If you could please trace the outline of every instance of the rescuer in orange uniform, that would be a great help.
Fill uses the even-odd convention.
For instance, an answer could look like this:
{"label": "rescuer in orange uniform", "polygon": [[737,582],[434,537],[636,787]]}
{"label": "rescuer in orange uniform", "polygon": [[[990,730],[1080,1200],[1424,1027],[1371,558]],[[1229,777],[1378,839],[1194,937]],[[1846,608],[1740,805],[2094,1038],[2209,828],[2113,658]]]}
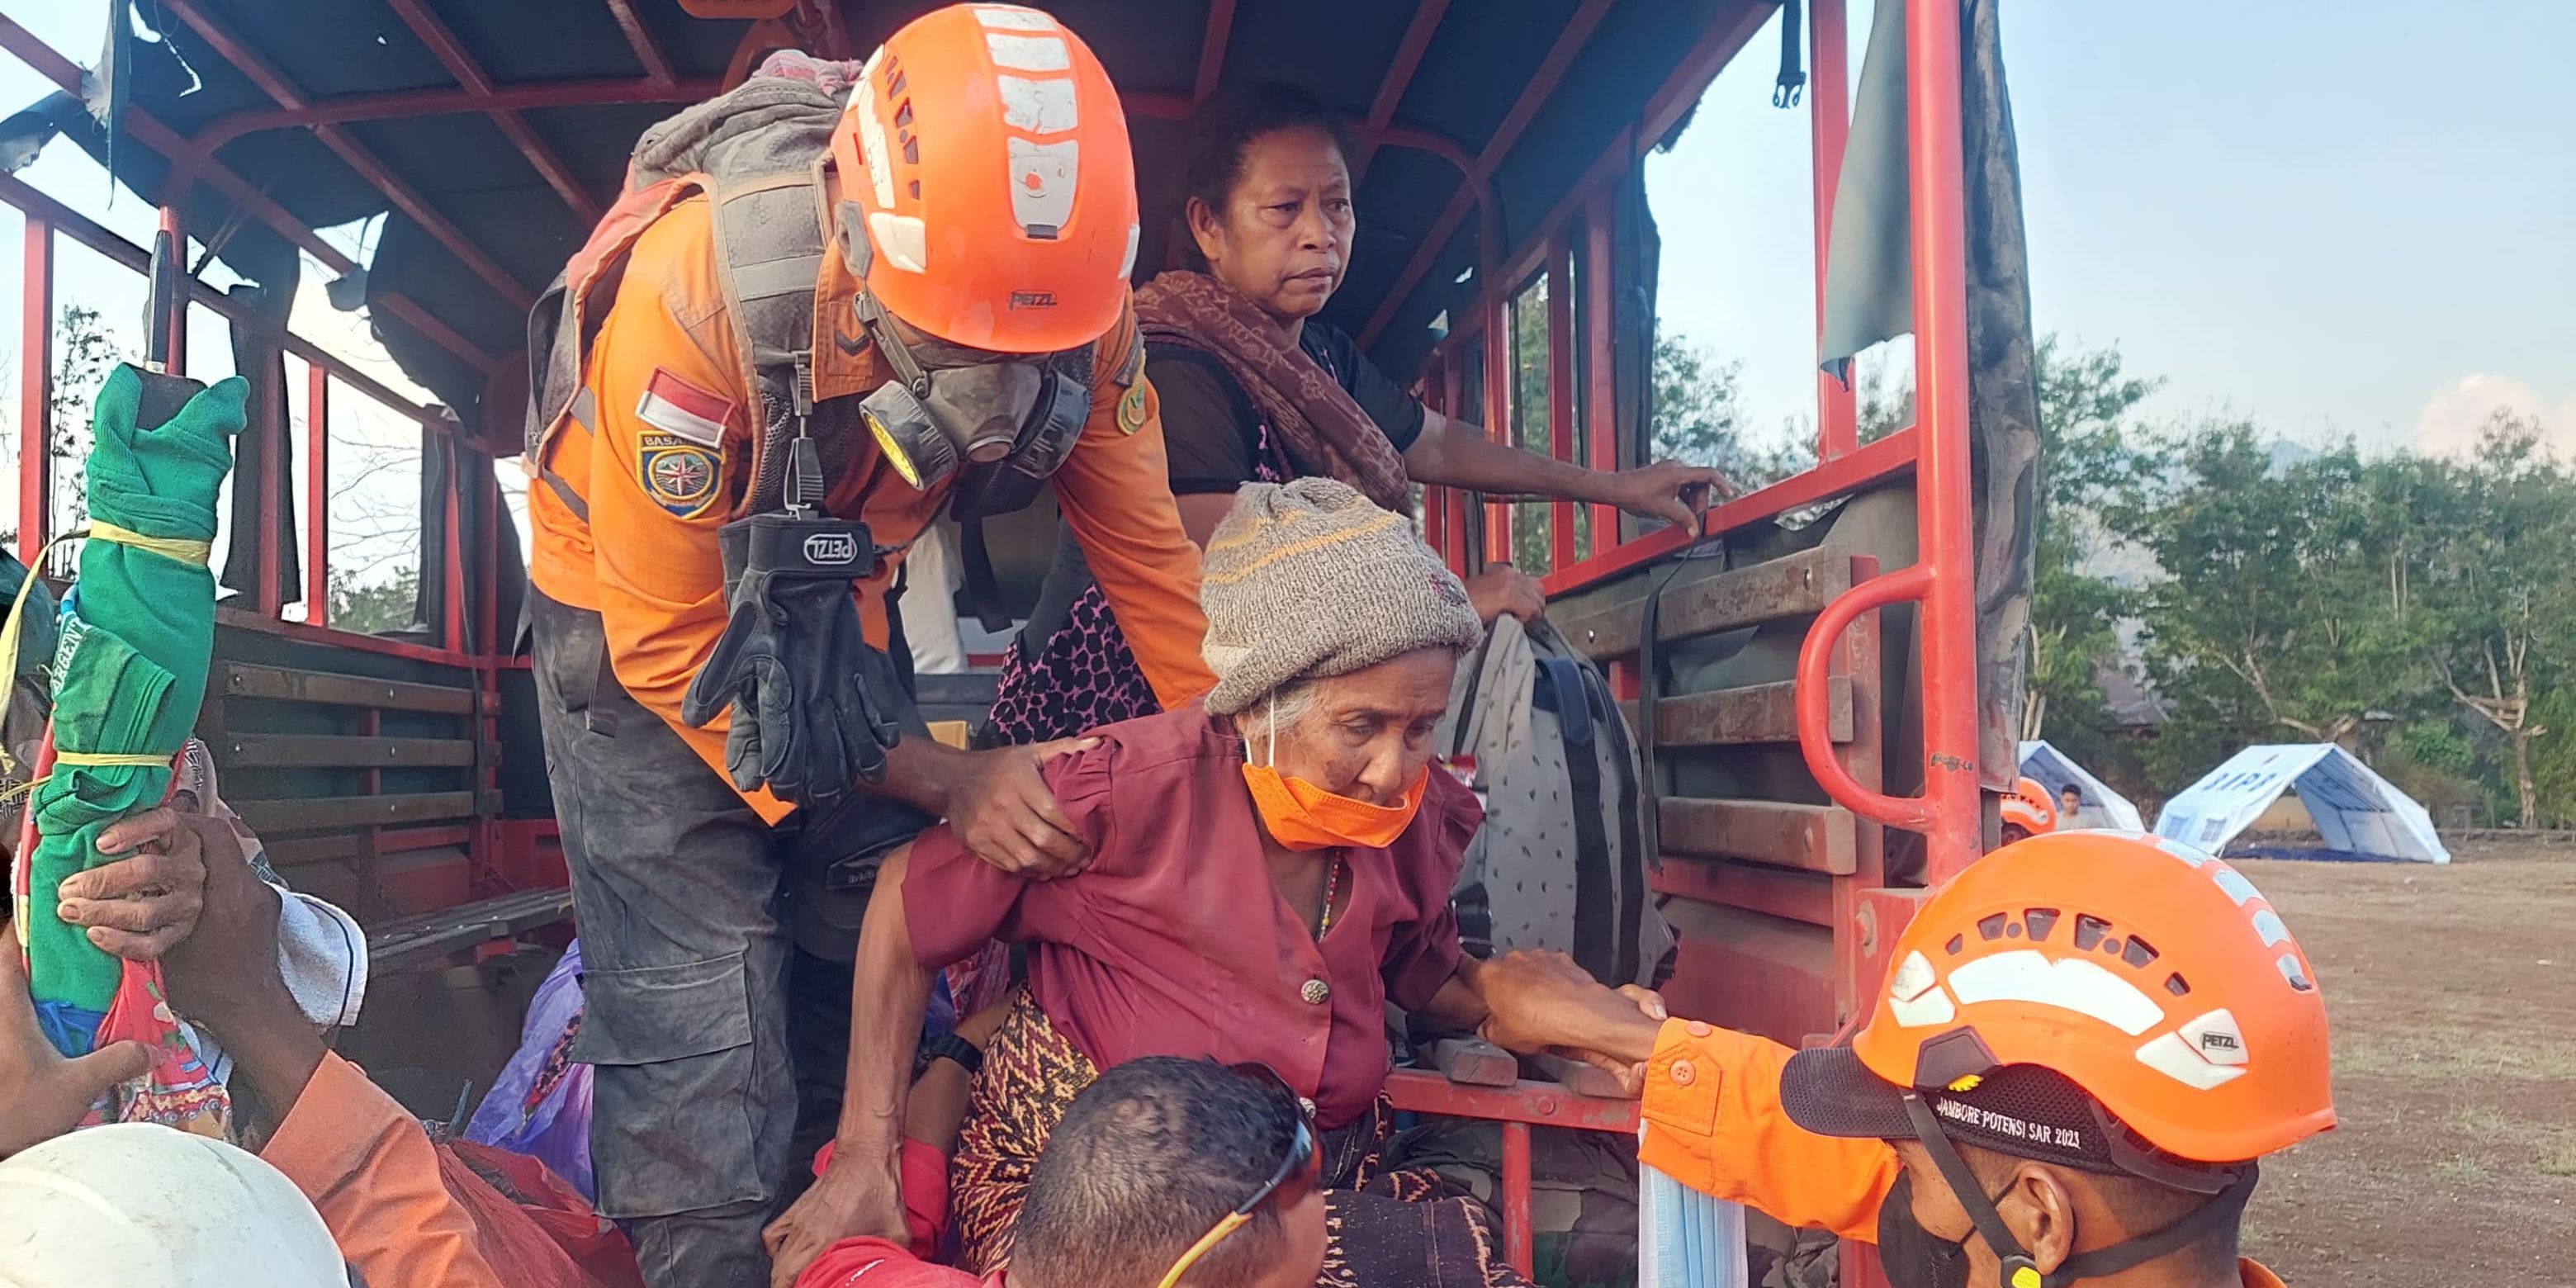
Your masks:
{"label": "rescuer in orange uniform", "polygon": [[1876,1245],[1895,1288],[2280,1288],[2276,1276],[2237,1255],[2240,1214],[2257,1181],[2257,1159],[2333,1126],[2326,1014],[2306,959],[2261,894],[2228,864],[2175,843],[2125,833],[2073,832],[2035,837],[1983,858],[1929,899],[1894,945],[1890,975],[1867,1022],[1847,1044],[1797,1053],[1765,1039],[1606,1004],[1588,977],[1538,956],[1507,955],[1487,967],[1588,1016],[1591,1048],[1645,1064],[1640,1161],[1704,1193]]}
{"label": "rescuer in orange uniform", "polygon": [[1085,855],[1035,769],[1050,747],[958,752],[930,740],[891,677],[889,599],[903,548],[948,506],[1009,509],[1052,474],[1057,497],[1163,702],[1178,707],[1213,682],[1199,657],[1198,554],[1180,525],[1127,293],[1138,228],[1133,166],[1117,93],[1090,49],[1045,13],[977,3],[933,12],[902,28],[860,68],[798,60],[795,77],[763,76],[646,134],[623,197],[533,320],[531,630],[545,741],[587,959],[587,1010],[573,1057],[597,1065],[594,1146],[602,1212],[625,1222],[654,1285],[765,1285],[761,1229],[784,1196],[798,1106],[829,1130],[847,1038],[849,953],[877,854],[942,816],[981,858],[1011,871],[1067,871]]}

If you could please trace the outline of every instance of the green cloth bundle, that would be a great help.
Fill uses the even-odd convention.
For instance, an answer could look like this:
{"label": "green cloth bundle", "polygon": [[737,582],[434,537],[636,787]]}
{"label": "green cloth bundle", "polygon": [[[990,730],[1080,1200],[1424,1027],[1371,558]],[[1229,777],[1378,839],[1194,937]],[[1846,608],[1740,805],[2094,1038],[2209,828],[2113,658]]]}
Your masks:
{"label": "green cloth bundle", "polygon": [[235,376],[206,389],[121,365],[110,375],[94,403],[94,443],[87,467],[90,538],[82,549],[78,581],[65,607],[54,657],[50,773],[33,791],[30,808],[37,839],[24,889],[30,905],[24,924],[31,992],[58,1045],[71,1055],[87,1050],[120,985],[121,964],[55,915],[56,889],[70,874],[115,859],[97,851],[98,834],[120,817],[161,804],[171,782],[170,762],[191,732],[206,689],[213,641],[214,583],[206,555],[216,531],[218,490],[233,461],[229,439],[245,425],[246,382]]}

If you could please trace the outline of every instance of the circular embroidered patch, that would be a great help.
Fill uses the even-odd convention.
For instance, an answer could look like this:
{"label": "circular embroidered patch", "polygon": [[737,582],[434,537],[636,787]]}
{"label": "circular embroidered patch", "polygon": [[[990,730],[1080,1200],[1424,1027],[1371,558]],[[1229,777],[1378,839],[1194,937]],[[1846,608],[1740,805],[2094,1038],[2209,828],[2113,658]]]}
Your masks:
{"label": "circular embroidered patch", "polygon": [[668,436],[648,435],[639,449],[640,477],[647,493],[654,502],[676,517],[691,518],[706,511],[717,493],[718,459],[713,451],[691,443],[671,441]]}
{"label": "circular embroidered patch", "polygon": [[1142,428],[1147,418],[1145,392],[1145,385],[1140,381],[1130,386],[1118,405],[1117,422],[1122,432],[1132,435]]}

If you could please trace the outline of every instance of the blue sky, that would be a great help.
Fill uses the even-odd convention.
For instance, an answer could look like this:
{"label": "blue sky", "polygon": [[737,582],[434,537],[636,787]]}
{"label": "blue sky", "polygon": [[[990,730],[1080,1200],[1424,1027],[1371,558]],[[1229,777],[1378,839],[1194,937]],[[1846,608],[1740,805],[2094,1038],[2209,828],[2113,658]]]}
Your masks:
{"label": "blue sky", "polygon": [[[2002,9],[2005,51],[2021,149],[2037,327],[2089,344],[2117,343],[2133,370],[2169,380],[2151,410],[2168,418],[2240,413],[2300,442],[2350,434],[2370,446],[2454,446],[2499,402],[2544,416],[2563,448],[2576,446],[2576,80],[2565,63],[2576,42],[2576,6],[2522,0],[2436,5],[2308,0],[2192,7],[2121,0],[2017,0]],[[1674,153],[1653,160],[1648,178],[1665,236],[1660,305],[1663,323],[1745,363],[1744,394],[1756,426],[1812,409],[1807,117],[1768,106],[1776,36],[1766,31],[1720,81]]]}

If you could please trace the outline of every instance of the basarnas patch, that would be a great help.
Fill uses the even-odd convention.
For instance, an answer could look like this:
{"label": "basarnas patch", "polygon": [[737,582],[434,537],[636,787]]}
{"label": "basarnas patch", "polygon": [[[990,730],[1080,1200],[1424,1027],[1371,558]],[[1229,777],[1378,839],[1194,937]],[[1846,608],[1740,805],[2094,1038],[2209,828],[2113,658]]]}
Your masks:
{"label": "basarnas patch", "polygon": [[1146,408],[1145,385],[1140,381],[1130,385],[1117,407],[1117,423],[1122,432],[1131,435],[1139,431],[1146,421]]}
{"label": "basarnas patch", "polygon": [[638,437],[638,477],[647,495],[667,512],[682,519],[694,518],[708,511],[717,495],[721,461],[718,452],[674,434],[644,433]]}

